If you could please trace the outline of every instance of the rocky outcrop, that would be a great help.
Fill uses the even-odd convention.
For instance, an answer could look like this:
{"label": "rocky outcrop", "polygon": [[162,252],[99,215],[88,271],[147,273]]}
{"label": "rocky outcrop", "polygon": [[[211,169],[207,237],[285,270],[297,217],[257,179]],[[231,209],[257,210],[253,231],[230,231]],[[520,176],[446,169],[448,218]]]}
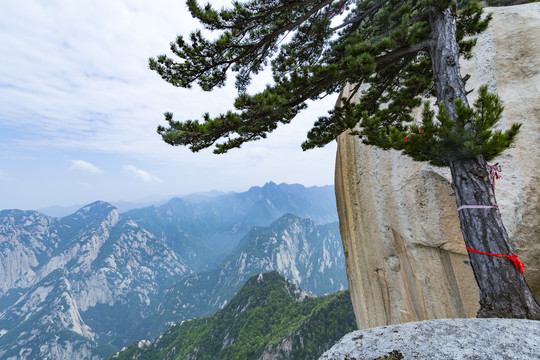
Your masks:
{"label": "rocky outcrop", "polygon": [[[157,303],[167,286],[175,279],[191,271],[186,261],[167,244],[164,236],[157,237],[127,217],[122,217],[116,208],[104,202],[95,202],[64,218],[51,218],[34,211],[6,210],[0,212],[0,359],[41,359],[50,358],[61,359],[82,358],[87,359],[102,358],[113,352],[114,347],[107,343],[116,337],[125,335],[134,321],[140,321],[151,309],[150,302]],[[129,306],[133,316],[122,311]]]}
{"label": "rocky outcrop", "polygon": [[[363,145],[357,137],[344,133],[338,139],[338,150],[336,164],[336,192],[342,239],[346,258],[349,286],[359,329],[384,325],[431,319],[475,316],[478,308],[478,292],[461,234],[449,171],[413,161],[395,151],[385,151]],[[493,20],[488,30],[479,37],[474,59],[462,62],[462,74],[472,75],[466,86],[468,90],[486,84],[502,98],[505,106],[504,118],[499,126],[506,128],[515,121],[523,124],[515,147],[506,151],[497,161],[503,168],[503,178],[497,181],[496,196],[514,250],[526,265],[525,276],[536,297],[540,298],[540,247],[538,240],[540,233],[540,136],[540,41],[537,35],[540,31],[540,3],[519,6],[486,9],[493,14]],[[474,91],[469,100],[474,100]]]}
{"label": "rocky outcrop", "polygon": [[343,337],[339,342],[321,356],[318,360],[367,359],[379,359],[388,354],[395,355],[389,359],[435,359],[442,360],[465,359],[509,359],[532,360],[538,359],[538,345],[540,341],[540,321],[513,319],[446,319],[444,320],[433,320],[381,327],[352,332]]}
{"label": "rocky outcrop", "polygon": [[37,212],[25,212],[18,210],[6,210],[0,212],[0,298],[4,296],[10,289],[20,287],[26,287],[30,286],[40,279],[34,270],[39,264],[38,258],[45,255],[50,255],[58,245],[58,235],[50,230],[57,220]]}

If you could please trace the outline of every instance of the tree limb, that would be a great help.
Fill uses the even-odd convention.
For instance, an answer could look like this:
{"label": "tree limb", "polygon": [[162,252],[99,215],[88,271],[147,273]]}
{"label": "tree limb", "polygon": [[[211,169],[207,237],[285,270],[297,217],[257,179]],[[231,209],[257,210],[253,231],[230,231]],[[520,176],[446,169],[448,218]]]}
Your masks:
{"label": "tree limb", "polygon": [[432,43],[432,39],[427,39],[422,42],[398,49],[384,55],[375,58],[375,63],[376,61],[377,66],[383,66],[387,65],[408,54],[415,53],[422,50],[426,50]]}
{"label": "tree limb", "polygon": [[330,29],[331,31],[335,31],[344,27],[350,24],[357,23],[359,23],[368,16],[377,10],[381,7],[387,2],[390,0],[381,0],[381,1],[370,8],[361,14],[354,18],[346,22],[345,22],[338,26]]}
{"label": "tree limb", "polygon": [[[421,20],[425,20],[427,17],[431,10],[427,10],[411,18],[408,24],[408,26],[409,26],[416,22]],[[384,33],[370,39],[368,42],[373,43],[387,36],[393,32],[399,29],[402,25],[399,25],[389,30]]]}

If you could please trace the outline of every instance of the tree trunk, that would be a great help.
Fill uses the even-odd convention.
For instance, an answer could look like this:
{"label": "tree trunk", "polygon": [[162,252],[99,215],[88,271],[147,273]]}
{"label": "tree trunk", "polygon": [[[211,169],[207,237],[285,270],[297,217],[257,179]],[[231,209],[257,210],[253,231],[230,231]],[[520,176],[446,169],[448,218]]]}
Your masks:
{"label": "tree trunk", "polygon": [[[507,258],[469,252],[471,263],[480,292],[480,307],[477,317],[519,318],[540,319],[540,308],[522,275],[512,261]],[[495,208],[465,208],[459,211],[461,230],[467,247],[479,251],[495,254],[513,255],[514,253],[509,243],[507,233],[502,222],[499,210]],[[495,205],[496,201],[486,163],[482,156],[478,158],[453,162],[450,167],[452,172],[453,186],[456,196],[458,207],[464,205]]]}
{"label": "tree trunk", "polygon": [[[480,292],[480,307],[477,317],[524,318],[540,320],[540,308],[522,275],[512,261],[507,258],[469,252],[472,267]],[[467,104],[465,87],[460,73],[458,45],[456,39],[455,9],[447,9],[443,11],[436,9],[431,13],[429,20],[432,32],[432,45],[430,49],[437,100],[444,103],[451,118],[455,119],[454,99],[460,98]],[[458,211],[462,232],[466,246],[471,249],[492,254],[510,255],[514,254],[508,240],[508,236],[503,224],[500,213],[497,207],[485,208],[464,208]],[[474,159],[455,161],[450,164],[452,179],[458,207],[465,205],[477,205],[492,206],[496,204],[494,191],[485,160],[480,156]]]}

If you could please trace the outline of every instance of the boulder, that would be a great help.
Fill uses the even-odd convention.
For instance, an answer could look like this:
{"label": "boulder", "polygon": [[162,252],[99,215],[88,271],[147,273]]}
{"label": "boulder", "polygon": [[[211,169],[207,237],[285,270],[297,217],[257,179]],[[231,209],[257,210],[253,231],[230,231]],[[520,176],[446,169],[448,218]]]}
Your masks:
{"label": "boulder", "polygon": [[[455,198],[453,194],[449,170],[413,161],[396,151],[386,151],[362,144],[359,138],[348,133],[338,136],[335,182],[341,234],[345,252],[348,280],[357,322],[360,329],[392,324],[432,319],[474,317],[478,308],[478,292],[460,230]],[[515,252],[525,264],[525,277],[536,297],[540,299],[540,137],[540,9],[540,2],[500,8],[486,8],[494,15],[489,29],[479,36],[473,59],[461,63],[462,75],[470,74],[466,89],[476,89],[484,83],[499,94],[505,106],[503,118],[498,126],[505,128],[516,121],[523,124],[515,146],[494,161],[502,167],[502,179],[496,180],[496,194],[502,217]],[[475,100],[476,92],[472,92],[469,99],[471,103]]]}
{"label": "boulder", "polygon": [[442,320],[433,320],[381,327],[352,332],[343,337],[339,342],[321,356],[318,360],[369,360],[373,359],[380,360],[417,359],[438,360],[473,359],[483,360],[488,359],[504,359],[535,360],[539,359],[540,354],[538,346],[540,342],[540,321],[517,319],[446,319]]}

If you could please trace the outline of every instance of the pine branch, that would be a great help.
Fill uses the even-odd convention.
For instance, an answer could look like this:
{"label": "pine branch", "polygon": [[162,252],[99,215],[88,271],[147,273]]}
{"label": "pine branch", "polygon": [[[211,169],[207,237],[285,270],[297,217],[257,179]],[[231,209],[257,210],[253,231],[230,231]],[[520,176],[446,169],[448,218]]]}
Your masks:
{"label": "pine branch", "polygon": [[355,24],[357,25],[362,22],[365,18],[371,15],[389,1],[390,0],[381,0],[380,2],[374,5],[365,11],[354,18],[350,20],[345,22],[338,26],[330,29],[333,31],[333,32],[351,24]]}
{"label": "pine branch", "polygon": [[[403,25],[399,25],[381,34],[370,39],[370,43],[374,43],[395,32],[401,28],[403,27]],[[411,18],[407,26],[410,26],[415,23],[419,21],[426,20],[428,15],[432,10],[433,9],[429,9]]]}
{"label": "pine branch", "polygon": [[261,41],[254,46],[254,48],[260,47],[260,45],[266,43],[271,40],[281,35],[286,32],[295,28],[299,25],[303,23],[319,10],[332,3],[335,0],[325,0],[320,4],[316,6],[309,11],[302,17],[286,26],[283,27],[264,37]]}
{"label": "pine branch", "polygon": [[416,53],[423,50],[427,50],[432,43],[432,39],[426,39],[419,43],[397,49],[391,52],[381,56],[375,58],[375,63],[376,61],[377,66],[385,66],[392,63],[401,58],[409,54]]}

